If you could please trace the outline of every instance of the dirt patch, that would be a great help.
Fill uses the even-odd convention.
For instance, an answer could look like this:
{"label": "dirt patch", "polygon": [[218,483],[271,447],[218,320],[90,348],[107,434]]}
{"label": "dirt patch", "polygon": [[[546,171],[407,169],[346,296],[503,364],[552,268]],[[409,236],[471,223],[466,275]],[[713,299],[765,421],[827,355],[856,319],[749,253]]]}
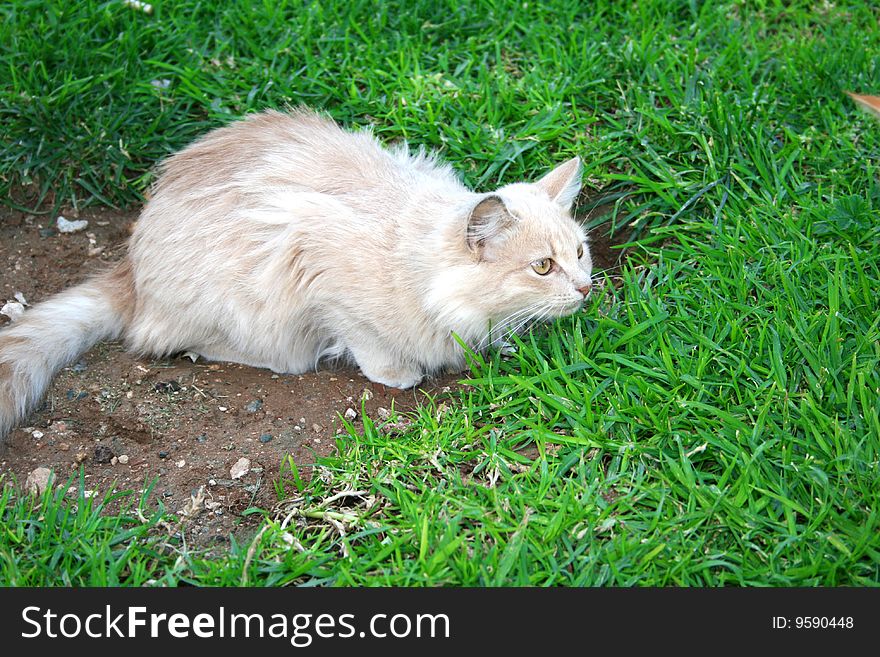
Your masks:
{"label": "dirt patch", "polygon": [[[64,370],[53,383],[41,408],[31,416],[26,427],[15,429],[0,450],[0,471],[23,484],[30,472],[39,467],[52,468],[59,483],[83,469],[86,488],[101,493],[114,489],[139,491],[155,480],[154,496],[173,512],[180,511],[202,487],[208,506],[187,528],[189,544],[204,547],[226,543],[230,533],[250,532],[260,518],[239,514],[249,507],[269,508],[278,500],[277,488],[282,462],[290,455],[306,480],[317,455],[331,454],[341,433],[342,417],[347,417],[360,430],[364,413],[387,431],[398,427],[396,412],[404,415],[427,401],[427,395],[443,398],[455,385],[458,377],[431,380],[415,391],[401,391],[370,382],[352,368],[290,376],[234,364],[194,362],[184,357],[162,360],[140,359],[126,353],[118,343],[101,343]],[[5,301],[20,292],[32,305],[122,258],[125,240],[137,215],[113,210],[61,211],[69,219],[88,219],[85,231],[60,235],[53,218],[0,208],[0,295]],[[596,269],[614,268],[620,254],[608,237],[593,230],[591,245]],[[233,478],[230,470],[248,461],[246,474]],[[0,315],[0,326],[9,321]]]}

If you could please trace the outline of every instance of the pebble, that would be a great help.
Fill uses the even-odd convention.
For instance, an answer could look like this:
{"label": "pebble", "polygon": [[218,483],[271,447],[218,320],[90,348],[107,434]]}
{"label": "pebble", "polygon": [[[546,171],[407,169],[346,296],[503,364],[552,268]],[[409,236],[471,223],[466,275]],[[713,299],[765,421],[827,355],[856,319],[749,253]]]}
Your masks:
{"label": "pebble", "polygon": [[201,434],[195,439],[200,443],[204,443],[208,440],[206,434]]}
{"label": "pebble", "polygon": [[259,437],[259,441],[262,443],[266,443],[270,442],[273,438],[271,434],[264,434]]}
{"label": "pebble", "polygon": [[388,409],[383,407],[377,408],[377,414],[380,420],[386,420],[390,417],[391,413]]}
{"label": "pebble", "polygon": [[219,406],[218,409],[219,410],[222,412],[226,412],[228,410],[227,407],[223,406]]}
{"label": "pebble", "polygon": [[29,473],[26,480],[26,489],[39,495],[43,493],[49,485],[49,481],[53,474],[49,468],[43,467],[39,467]]}
{"label": "pebble", "polygon": [[70,447],[69,443],[63,442],[58,445],[58,446],[61,451],[69,451]]}
{"label": "pebble", "polygon": [[186,463],[187,462],[183,459],[182,459],[178,461],[177,460],[176,464],[178,468],[182,468],[185,467]]}
{"label": "pebble", "polygon": [[368,401],[372,399],[374,395],[372,391],[368,388],[364,388],[362,395],[362,399]]}
{"label": "pebble", "polygon": [[88,369],[87,363],[83,360],[79,360],[71,368],[73,372],[78,373],[82,373]]}
{"label": "pebble", "polygon": [[44,436],[43,432],[42,432],[38,430],[34,430],[32,433],[33,438],[38,440],[42,438]]}
{"label": "pebble", "polygon": [[75,456],[75,460],[77,463],[81,463],[85,461],[86,460],[88,456],[86,452],[80,451]]}
{"label": "pebble", "polygon": [[57,233],[56,229],[52,227],[43,228],[39,229],[39,235],[43,238],[47,238],[54,237]]}
{"label": "pebble", "polygon": [[[72,486],[67,489],[66,494],[69,496],[75,497],[79,495],[79,488],[76,486]],[[83,498],[91,498],[97,496],[97,491],[91,490],[83,490]]]}
{"label": "pebble", "polygon": [[62,216],[58,216],[56,222],[57,228],[60,233],[73,233],[81,231],[88,227],[88,220],[79,220],[71,221]]}
{"label": "pebble", "polygon": [[18,302],[8,302],[0,310],[0,314],[6,315],[12,321],[19,319],[24,312],[24,306]]}
{"label": "pebble", "polygon": [[167,458],[168,454],[168,452],[166,451],[159,451],[158,455],[160,459],[163,459]]}
{"label": "pebble", "polygon": [[119,464],[124,464],[122,465],[128,464],[129,460],[129,456],[125,454],[118,456],[117,460]]}
{"label": "pebble", "polygon": [[350,421],[354,421],[357,417],[357,412],[352,408],[347,408],[344,414],[345,418]]}
{"label": "pebble", "polygon": [[246,458],[242,457],[230,468],[230,477],[233,479],[239,479],[249,472],[250,468],[250,460]]}
{"label": "pebble", "polygon": [[251,413],[255,413],[261,409],[263,405],[262,400],[257,399],[248,403],[245,407],[246,412]]}
{"label": "pebble", "polygon": [[321,433],[322,429],[321,425],[320,425],[316,423],[312,425],[312,428],[315,433]]}
{"label": "pebble", "polygon": [[103,444],[99,444],[95,446],[93,457],[93,460],[97,463],[110,463],[114,455],[111,448]]}

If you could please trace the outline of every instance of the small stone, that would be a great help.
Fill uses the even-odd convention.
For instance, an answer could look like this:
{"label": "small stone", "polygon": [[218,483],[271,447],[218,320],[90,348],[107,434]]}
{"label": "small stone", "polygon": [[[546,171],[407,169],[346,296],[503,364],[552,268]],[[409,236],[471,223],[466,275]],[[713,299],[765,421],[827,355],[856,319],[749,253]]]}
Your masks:
{"label": "small stone", "polygon": [[43,432],[38,430],[34,430],[32,433],[33,438],[38,440],[42,438],[44,436]]}
{"label": "small stone", "polygon": [[58,216],[56,222],[57,228],[60,233],[73,233],[81,231],[88,227],[88,220],[79,220],[71,221],[62,216]]}
{"label": "small stone", "polygon": [[87,453],[83,451],[79,451],[75,456],[75,460],[77,463],[81,463],[85,461],[88,457]]}
{"label": "small stone", "polygon": [[200,443],[204,443],[208,440],[206,434],[201,434],[195,439]]}
{"label": "small stone", "polygon": [[249,472],[250,468],[250,460],[246,458],[242,457],[230,468],[230,477],[233,479],[239,479]]}
{"label": "small stone", "polygon": [[306,423],[306,421],[304,417],[300,417],[302,418],[299,418],[298,423],[300,425],[305,425]]}
{"label": "small stone", "polygon": [[388,409],[383,407],[377,408],[377,414],[380,420],[386,420],[390,417],[391,413]]}
{"label": "small stone", "polygon": [[77,396],[77,400],[81,400],[86,399],[89,395],[89,393],[85,391],[81,391]]}
{"label": "small stone", "polygon": [[180,460],[176,462],[176,466],[179,468],[181,468],[185,467],[186,463],[187,462],[183,459]]}
{"label": "small stone", "polygon": [[361,399],[368,401],[372,399],[373,397],[373,393],[370,389],[366,388],[364,388]]}
{"label": "small stone", "polygon": [[257,399],[248,403],[245,407],[246,413],[255,413],[261,409],[263,405],[262,400]]}
{"label": "small stone", "polygon": [[118,463],[124,465],[129,463],[129,456],[124,454],[118,457]]}
{"label": "small stone", "polygon": [[130,390],[126,392],[126,398],[128,399],[132,399],[134,395],[133,391]]}
{"label": "small stone", "polygon": [[26,480],[26,489],[38,495],[42,494],[46,490],[53,475],[52,471],[48,468],[44,467],[39,467],[29,473]]}
{"label": "small stone", "polygon": [[110,464],[115,466],[118,462],[118,457],[114,456],[110,459]]}
{"label": "small stone", "polygon": [[164,459],[168,457],[168,452],[163,450],[158,452],[158,455],[160,459]]}
{"label": "small stone", "polygon": [[354,421],[357,417],[357,412],[352,408],[347,408],[344,414],[345,419],[346,419],[350,421]]}
{"label": "small stone", "polygon": [[262,443],[266,443],[270,442],[273,438],[271,434],[264,434],[259,437],[259,441]]}
{"label": "small stone", "polygon": [[154,384],[154,388],[157,392],[166,393],[174,393],[179,392],[181,388],[180,384],[176,381],[161,381]]}
{"label": "small stone", "polygon": [[110,463],[114,455],[111,448],[103,444],[97,444],[94,450],[93,459],[95,463]]}
{"label": "small stone", "polygon": [[227,407],[223,406],[219,406],[218,409],[219,410],[222,412],[226,412],[228,410]]}
{"label": "small stone", "polygon": [[[79,496],[79,488],[76,486],[72,486],[67,489],[66,493],[68,496],[75,497]],[[98,492],[94,490],[83,490],[83,498],[91,498],[97,496]]]}
{"label": "small stone", "polygon": [[6,315],[12,321],[18,320],[24,312],[24,306],[20,303],[16,301],[6,303],[0,309],[0,314]]}
{"label": "small stone", "polygon": [[72,400],[76,397],[77,393],[72,389],[68,389],[66,392],[66,396],[67,400]]}
{"label": "small stone", "polygon": [[40,237],[45,238],[49,238],[53,237],[57,235],[57,230],[53,227],[47,227],[39,229],[39,233]]}
{"label": "small stone", "polygon": [[69,451],[70,447],[69,443],[63,442],[58,445],[58,446],[61,451]]}
{"label": "small stone", "polygon": [[312,428],[315,433],[321,433],[322,431],[322,426],[316,423],[312,425]]}
{"label": "small stone", "polygon": [[74,364],[71,368],[73,372],[77,373],[81,373],[87,370],[88,366],[85,360],[81,359]]}

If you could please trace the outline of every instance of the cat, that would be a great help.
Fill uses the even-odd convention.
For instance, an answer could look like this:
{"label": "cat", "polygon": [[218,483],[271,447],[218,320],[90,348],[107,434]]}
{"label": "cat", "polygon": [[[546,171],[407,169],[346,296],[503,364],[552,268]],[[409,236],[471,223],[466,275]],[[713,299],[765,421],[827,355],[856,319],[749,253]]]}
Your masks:
{"label": "cat", "polygon": [[162,163],[156,181],[128,242],[126,257],[112,268],[38,304],[0,332],[0,439],[27,417],[59,370],[100,340],[121,338],[131,352],[157,357],[189,350],[208,360],[231,361],[293,375],[316,368],[321,360],[352,360],[370,381],[401,389],[415,387],[429,374],[465,368],[465,354],[457,339],[479,351],[533,322],[575,313],[590,292],[592,265],[585,231],[569,214],[581,186],[581,161],[573,157],[533,183],[511,183],[487,194],[468,190],[449,166],[423,148],[412,154],[406,144],[384,148],[369,130],[347,131],[321,114],[304,108],[284,112],[264,111],[210,132]]}

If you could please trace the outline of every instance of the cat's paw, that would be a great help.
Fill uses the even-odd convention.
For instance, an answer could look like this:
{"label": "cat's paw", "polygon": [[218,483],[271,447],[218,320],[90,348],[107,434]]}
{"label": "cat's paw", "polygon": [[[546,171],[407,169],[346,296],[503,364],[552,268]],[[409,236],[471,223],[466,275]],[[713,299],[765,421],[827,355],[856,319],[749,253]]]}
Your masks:
{"label": "cat's paw", "polygon": [[364,376],[375,383],[380,383],[388,387],[403,389],[413,388],[421,382],[424,376],[421,372],[400,368],[391,367],[367,368],[361,367]]}
{"label": "cat's paw", "polygon": [[375,383],[380,383],[386,386],[401,389],[409,389],[414,387],[420,383],[424,377],[422,374],[416,374],[404,372],[396,372],[392,370],[377,376],[373,376],[365,373],[368,378]]}
{"label": "cat's paw", "polygon": [[365,377],[375,383],[380,383],[386,386],[402,389],[412,388],[421,382],[425,373],[413,364],[401,363],[395,358],[371,345],[370,349],[363,349],[351,348],[352,355]]}

